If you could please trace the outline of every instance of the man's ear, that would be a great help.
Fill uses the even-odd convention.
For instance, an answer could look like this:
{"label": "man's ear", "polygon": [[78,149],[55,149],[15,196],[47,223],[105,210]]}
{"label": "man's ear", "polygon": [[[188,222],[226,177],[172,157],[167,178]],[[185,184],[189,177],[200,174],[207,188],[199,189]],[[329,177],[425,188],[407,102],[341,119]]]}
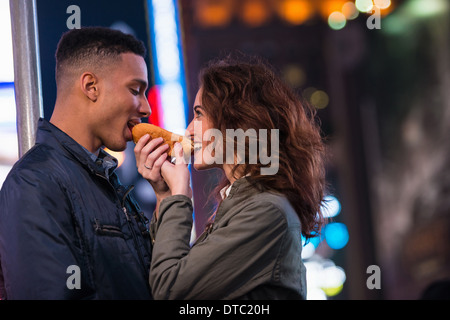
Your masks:
{"label": "man's ear", "polygon": [[97,100],[99,92],[98,87],[98,79],[96,75],[94,73],[90,72],[85,72],[81,75],[80,79],[80,83],[81,89],[85,96],[93,102]]}

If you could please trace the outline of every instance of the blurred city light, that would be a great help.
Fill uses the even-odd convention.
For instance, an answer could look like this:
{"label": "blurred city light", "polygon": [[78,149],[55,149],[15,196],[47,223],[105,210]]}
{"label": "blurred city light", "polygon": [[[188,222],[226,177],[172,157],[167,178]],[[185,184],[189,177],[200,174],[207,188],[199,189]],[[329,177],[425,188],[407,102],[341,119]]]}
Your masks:
{"label": "blurred city light", "polygon": [[414,16],[424,18],[433,16],[447,11],[449,7],[449,0],[410,0],[405,7],[408,13]]}
{"label": "blurred city light", "polygon": [[303,68],[299,65],[295,64],[289,64],[284,67],[282,71],[283,77],[286,81],[291,87],[296,88],[300,87],[305,84],[306,80],[306,73]]}
{"label": "blurred city light", "polygon": [[324,267],[321,273],[322,279],[320,286],[327,296],[334,296],[338,294],[342,291],[344,283],[346,279],[346,275],[343,269],[334,265],[329,265]]}
{"label": "blurred city light", "polygon": [[270,18],[271,12],[270,8],[265,4],[263,0],[247,0],[243,2],[240,12],[241,19],[247,24],[253,27],[259,26],[263,24]]}
{"label": "blurred city light", "polygon": [[320,15],[324,20],[328,20],[329,17],[331,13],[336,12],[341,12],[341,11],[343,7],[346,2],[346,0],[324,0],[320,2],[314,1],[313,1],[318,9]]}
{"label": "blurred city light", "polygon": [[349,235],[348,230],[345,224],[338,222],[333,222],[326,225],[324,229],[325,240],[329,246],[333,249],[341,249],[346,246],[349,240]]}
{"label": "blurred city light", "polygon": [[314,8],[311,2],[306,0],[285,0],[279,2],[278,7],[278,13],[283,19],[292,24],[297,25],[301,24],[310,18],[314,12]]}
{"label": "blurred city light", "polygon": [[341,292],[346,279],[346,275],[344,270],[336,265],[332,260],[315,257],[317,258],[305,262],[305,266],[307,271],[307,282],[308,286],[307,293],[307,300],[325,300],[329,297],[335,296]]}
{"label": "blurred city light", "polygon": [[359,11],[356,7],[354,2],[348,1],[342,7],[342,12],[347,20],[352,20],[358,17],[359,15]]}
{"label": "blurred city light", "polygon": [[324,203],[321,208],[322,213],[325,218],[329,218],[337,216],[340,213],[341,209],[341,205],[337,198],[332,195],[328,195],[324,197]]}
{"label": "blurred city light", "polygon": [[162,110],[158,110],[162,115],[163,123],[158,123],[158,125],[170,131],[184,135],[187,122],[187,101],[185,89],[185,84],[183,63],[181,47],[178,13],[175,0],[148,0],[151,26],[151,35],[154,65],[153,66],[155,77],[155,84],[158,89]]}
{"label": "blurred city light", "polygon": [[355,3],[356,8],[361,12],[365,13],[371,11],[373,7],[373,3],[372,0],[356,0]]}
{"label": "blurred city light", "polygon": [[233,14],[233,0],[219,0],[215,1],[207,0],[197,0],[196,3],[196,19],[199,23],[205,27],[216,27],[223,26],[229,23],[232,18]]}
{"label": "blurred city light", "polygon": [[3,0],[0,3],[0,41],[2,48],[0,51],[0,104],[1,108],[0,117],[0,189],[13,164],[18,160],[18,143],[16,125],[16,109],[14,87],[14,69],[12,45],[11,24],[10,18],[9,1]]}
{"label": "blurred city light", "polygon": [[122,152],[114,151],[113,151],[107,148],[103,148],[105,149],[103,150],[112,156],[118,161],[118,166],[116,167],[121,167],[121,166],[124,162],[126,157],[125,154],[125,152],[121,151]]}
{"label": "blurred city light", "polygon": [[385,9],[389,7],[391,5],[391,1],[389,0],[373,0],[374,5],[381,9]]}
{"label": "blurred city light", "polygon": [[331,13],[328,19],[328,23],[330,27],[334,30],[339,30],[345,27],[346,23],[346,19],[343,13],[338,11],[336,11]]}
{"label": "blurred city light", "polygon": [[342,30],[346,25],[348,20],[353,20],[357,18],[360,12],[370,15],[375,6],[379,9],[381,16],[388,15],[392,10],[392,0],[323,0],[319,1],[315,0],[275,0],[271,1],[267,0],[199,0],[194,3],[195,17],[195,23],[205,28],[216,28],[225,27],[234,21],[235,17],[237,17],[248,26],[253,28],[262,26],[272,20],[272,17],[277,16],[282,20],[292,25],[301,25],[309,21],[314,21],[315,17],[320,17],[328,23],[331,29],[336,30]]}
{"label": "blurred city light", "polygon": [[[335,263],[330,258],[330,249],[335,250],[340,250],[348,243],[349,237],[347,228],[344,223],[332,222],[323,227],[322,232],[316,236],[308,239],[302,238],[302,258],[305,264],[307,271],[307,281],[308,285],[307,294],[307,300],[325,300],[329,297],[335,296],[342,291],[346,277],[344,269],[335,265]],[[337,197],[333,195],[328,195],[324,197],[321,208],[321,212],[325,218],[331,218],[335,217],[341,213],[341,205]],[[329,253],[324,255],[327,251]]]}
{"label": "blurred city light", "polygon": [[327,107],[329,102],[329,98],[328,94],[324,91],[320,90],[316,90],[318,91],[313,92],[310,98],[310,101],[312,105],[318,109],[322,109]]}

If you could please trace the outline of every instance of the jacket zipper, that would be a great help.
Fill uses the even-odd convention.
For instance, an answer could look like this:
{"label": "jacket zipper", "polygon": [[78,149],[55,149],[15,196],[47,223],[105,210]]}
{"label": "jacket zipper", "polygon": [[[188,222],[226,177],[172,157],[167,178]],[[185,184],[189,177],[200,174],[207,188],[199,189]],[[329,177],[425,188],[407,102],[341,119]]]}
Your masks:
{"label": "jacket zipper", "polygon": [[130,231],[132,234],[133,242],[136,248],[138,255],[139,260],[144,270],[146,269],[141,247],[138,244],[137,236],[132,224],[132,221],[124,204],[125,200],[128,195],[132,190],[132,188],[126,192],[121,202],[116,192],[114,187],[108,179],[102,175],[96,172],[93,173],[99,177],[100,177],[105,180],[108,184],[114,191],[116,198],[120,204],[125,215]]}
{"label": "jacket zipper", "polygon": [[138,256],[141,263],[145,270],[145,263],[142,254],[142,250],[141,246],[139,246],[136,233],[133,227],[131,218],[129,215],[127,210],[125,206],[122,207],[122,208],[126,218],[127,219],[130,231],[131,231],[134,244],[138,252]]}

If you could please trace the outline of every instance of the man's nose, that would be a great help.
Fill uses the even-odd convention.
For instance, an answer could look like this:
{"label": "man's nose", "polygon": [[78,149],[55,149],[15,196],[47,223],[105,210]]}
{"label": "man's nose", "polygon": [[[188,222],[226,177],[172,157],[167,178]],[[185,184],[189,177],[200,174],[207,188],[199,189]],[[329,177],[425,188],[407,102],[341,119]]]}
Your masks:
{"label": "man's nose", "polygon": [[150,116],[152,111],[151,110],[150,105],[146,97],[144,96],[141,103],[139,112],[141,113],[142,117],[148,117]]}

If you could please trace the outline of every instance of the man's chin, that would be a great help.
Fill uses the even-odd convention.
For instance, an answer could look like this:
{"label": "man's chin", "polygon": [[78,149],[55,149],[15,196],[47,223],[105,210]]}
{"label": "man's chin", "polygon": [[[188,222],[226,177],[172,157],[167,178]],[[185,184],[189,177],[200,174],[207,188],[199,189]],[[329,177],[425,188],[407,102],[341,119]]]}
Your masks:
{"label": "man's chin", "polygon": [[127,143],[126,142],[123,144],[105,145],[104,148],[113,152],[120,152],[125,151],[126,147],[127,147]]}

